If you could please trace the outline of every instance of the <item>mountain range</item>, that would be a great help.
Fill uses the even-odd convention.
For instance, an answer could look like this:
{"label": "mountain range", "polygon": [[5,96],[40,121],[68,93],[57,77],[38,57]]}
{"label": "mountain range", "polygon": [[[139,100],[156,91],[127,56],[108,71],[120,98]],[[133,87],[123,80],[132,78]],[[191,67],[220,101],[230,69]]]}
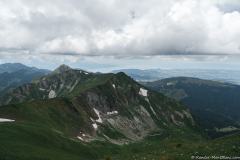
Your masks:
{"label": "mountain range", "polygon": [[25,83],[29,83],[30,82],[34,79],[36,79],[50,72],[49,70],[40,69],[33,67],[29,67],[19,63],[7,63],[5,64],[1,64],[0,67],[0,95],[12,88],[12,89]]}
{"label": "mountain range", "polygon": [[167,78],[178,77],[190,77],[203,79],[217,81],[222,82],[226,82],[235,84],[240,85],[240,71],[238,70],[226,70],[222,69],[216,70],[218,69],[142,69],[144,70],[138,69],[119,69],[121,70],[116,70],[112,71],[113,73],[122,72],[123,72],[135,79],[137,81],[154,81],[163,79]]}
{"label": "mountain range", "polygon": [[239,156],[240,144],[240,134],[236,134],[218,139],[211,140],[202,128],[199,118],[195,118],[188,106],[171,97],[166,96],[157,89],[151,85],[138,83],[134,79],[122,72],[114,73],[94,73],[78,69],[73,69],[65,65],[61,65],[54,71],[37,78],[33,78],[30,82],[22,84],[7,90],[0,97],[0,159],[29,160],[35,159],[40,160],[53,160],[57,159],[62,160],[87,160],[134,159],[189,159],[193,156],[199,156],[209,154],[213,154],[217,156],[224,154],[231,156]]}
{"label": "mountain range", "polygon": [[[104,127],[107,131],[110,127],[113,133],[121,135],[127,139],[124,140],[135,140],[143,138],[146,135],[151,132],[157,131],[168,126],[194,126],[194,121],[189,112],[185,107],[170,99],[156,92],[149,91],[139,84],[123,73],[113,74],[95,74],[80,70],[75,70],[68,67],[69,66],[62,65],[49,75],[41,77],[40,79],[28,84],[18,87],[4,95],[1,101],[1,105],[10,105],[7,107],[2,107],[1,113],[5,113],[2,115],[12,115],[14,118],[9,117],[7,118],[17,120],[18,115],[20,119],[29,118],[18,114],[20,113],[16,105],[11,105],[11,104],[25,103],[24,107],[30,104],[30,109],[37,109],[35,108],[31,108],[31,105],[38,104],[41,106],[50,103],[60,103],[69,113],[73,119],[73,121],[79,122],[79,126],[73,130],[73,135],[78,130],[76,137],[82,132],[86,135],[88,135],[93,138],[97,130],[100,135],[112,138],[107,132],[104,132]],[[50,118],[60,118],[60,117],[50,117],[49,122],[55,120]],[[55,108],[57,113],[62,111]],[[16,109],[15,113],[10,108]],[[103,129],[99,127],[103,125]],[[63,122],[66,123],[67,119]],[[64,117],[61,117],[63,121]],[[81,128],[80,126],[86,126]]]}

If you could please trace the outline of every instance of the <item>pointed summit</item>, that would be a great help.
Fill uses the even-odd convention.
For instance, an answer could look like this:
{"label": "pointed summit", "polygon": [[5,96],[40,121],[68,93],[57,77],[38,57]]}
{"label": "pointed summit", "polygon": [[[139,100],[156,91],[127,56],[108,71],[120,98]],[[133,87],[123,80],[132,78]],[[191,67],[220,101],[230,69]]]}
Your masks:
{"label": "pointed summit", "polygon": [[61,65],[52,72],[57,73],[61,73],[67,71],[72,70],[72,68],[64,64]]}

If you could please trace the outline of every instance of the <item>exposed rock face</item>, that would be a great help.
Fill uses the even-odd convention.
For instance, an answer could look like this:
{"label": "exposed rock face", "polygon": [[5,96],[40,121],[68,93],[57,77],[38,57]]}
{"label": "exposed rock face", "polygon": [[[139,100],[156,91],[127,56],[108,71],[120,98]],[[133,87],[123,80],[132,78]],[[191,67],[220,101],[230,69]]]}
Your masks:
{"label": "exposed rock face", "polygon": [[[194,126],[194,122],[191,115],[186,109],[185,107],[175,101],[155,92],[148,90],[123,73],[113,74],[94,74],[79,70],[73,70],[66,66],[62,66],[51,74],[42,78],[35,82],[17,88],[6,96],[6,101],[3,102],[4,104],[24,102],[36,100],[45,100],[45,103],[52,102],[50,99],[57,101],[50,107],[56,107],[55,103],[63,104],[65,108],[68,108],[69,112],[75,116],[75,121],[78,121],[79,126],[75,130],[74,134],[77,139],[84,141],[89,141],[97,137],[100,138],[115,142],[124,141],[124,143],[128,141],[133,141],[141,139],[153,132],[160,132],[168,128],[175,127],[181,128]],[[57,112],[63,112],[61,109]],[[67,104],[64,100],[67,99]]]}
{"label": "exposed rock face", "polygon": [[74,70],[69,67],[65,65],[62,65],[59,67],[49,75],[41,77],[39,80],[36,80],[32,83],[26,84],[16,88],[17,89],[11,90],[1,97],[0,98],[0,105],[4,105],[14,103],[29,101],[37,99],[49,99],[57,97],[63,97],[68,96],[69,93],[73,91],[76,86],[83,81],[84,81],[90,77],[91,77],[91,74],[87,75],[85,71]]}

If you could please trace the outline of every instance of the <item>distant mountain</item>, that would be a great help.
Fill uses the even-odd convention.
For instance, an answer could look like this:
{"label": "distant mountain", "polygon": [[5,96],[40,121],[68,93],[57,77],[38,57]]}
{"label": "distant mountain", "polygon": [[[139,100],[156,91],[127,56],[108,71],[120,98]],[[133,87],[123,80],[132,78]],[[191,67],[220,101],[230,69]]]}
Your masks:
{"label": "distant mountain", "polygon": [[138,81],[152,81],[162,79],[162,76],[164,76],[160,74],[160,70],[154,70],[156,69],[148,70],[132,69],[123,69],[121,70],[114,70],[113,73],[123,72],[125,73],[134,79]]}
{"label": "distant mountain", "polygon": [[50,72],[50,71],[42,69],[38,69],[34,67],[29,67],[19,63],[7,63],[5,64],[1,64],[0,67],[0,95],[8,91],[8,90],[16,87],[22,85],[22,84],[31,82],[32,80],[40,77]]}
{"label": "distant mountain", "polygon": [[39,69],[35,67],[29,67],[20,63],[3,63],[5,64],[0,64],[0,73],[5,73],[3,72],[11,73],[21,70],[36,71],[49,72],[48,70],[40,69]]}
{"label": "distant mountain", "polygon": [[4,64],[0,64],[0,73],[4,73],[5,72],[10,73],[20,70],[24,69],[28,69],[30,68],[20,63],[6,63]]}
{"label": "distant mountain", "polygon": [[197,118],[197,122],[206,129],[211,136],[217,136],[222,135],[228,133],[232,133],[232,131],[237,131],[240,125],[240,90],[240,86],[227,83],[223,83],[219,82],[194,78],[184,77],[177,77],[173,78],[169,78],[153,82],[144,83],[144,85],[148,87],[166,95],[167,96],[181,101],[181,102],[189,107],[193,115]]}
{"label": "distant mountain", "polygon": [[144,70],[134,69],[124,69],[122,70],[116,70],[112,72],[114,73],[121,72],[125,73],[133,78],[138,81],[153,81],[174,77],[191,77],[204,79],[218,81],[223,82],[227,82],[240,85],[240,71],[238,70],[221,70],[201,69],[148,69]]}

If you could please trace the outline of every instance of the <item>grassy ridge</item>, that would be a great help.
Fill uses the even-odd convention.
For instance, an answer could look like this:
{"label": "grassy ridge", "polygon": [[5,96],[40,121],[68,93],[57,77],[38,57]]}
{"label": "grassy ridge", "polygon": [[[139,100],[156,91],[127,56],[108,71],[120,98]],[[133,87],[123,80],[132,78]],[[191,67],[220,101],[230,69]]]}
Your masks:
{"label": "grassy ridge", "polygon": [[[0,150],[0,159],[3,160],[49,160],[74,160],[99,159],[105,156],[105,155],[109,155],[108,150],[114,151],[111,144],[106,145],[102,143],[92,143],[88,145],[82,143],[76,139],[65,138],[62,134],[48,128],[44,126],[38,126],[34,124],[24,123],[6,123],[0,125],[0,143],[1,141]],[[113,147],[118,148],[117,145]]]}
{"label": "grassy ridge", "polygon": [[72,105],[71,102],[66,99],[61,98],[57,98],[57,99],[38,101],[31,102],[18,104],[14,104],[6,106],[0,107],[0,116],[3,117],[13,119],[17,121],[24,122],[29,122],[40,125],[44,125],[49,128],[53,128],[62,132],[64,132],[64,134],[71,135],[80,127],[85,124],[84,121],[84,117],[83,112],[80,108],[76,108],[76,106]]}
{"label": "grassy ridge", "polygon": [[116,145],[105,142],[97,141],[89,143],[83,143],[75,139],[71,139],[56,131],[50,129],[42,125],[37,125],[33,123],[17,122],[19,123],[0,123],[0,159],[3,160],[57,160],[94,160],[98,159],[102,160],[109,159],[113,159],[120,160],[124,159],[128,160],[137,159],[153,159],[157,160],[164,159],[180,159],[184,160],[189,159],[193,155],[213,155],[218,156],[222,155],[231,156],[240,156],[239,149],[240,151],[240,135],[236,135],[214,140],[205,140],[194,134],[190,133],[189,135],[183,134],[177,130],[170,132],[176,134],[170,134],[166,132],[159,135],[154,133],[145,139],[145,140],[121,146]]}

